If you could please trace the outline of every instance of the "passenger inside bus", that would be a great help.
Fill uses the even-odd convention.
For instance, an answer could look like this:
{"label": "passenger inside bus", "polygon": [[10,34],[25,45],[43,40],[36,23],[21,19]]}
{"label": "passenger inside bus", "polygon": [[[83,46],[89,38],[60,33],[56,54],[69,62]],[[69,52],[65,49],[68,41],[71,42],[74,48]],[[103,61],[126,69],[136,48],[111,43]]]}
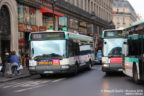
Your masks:
{"label": "passenger inside bus", "polygon": [[118,47],[114,48],[110,51],[109,56],[120,56],[122,51],[122,48],[121,47]]}

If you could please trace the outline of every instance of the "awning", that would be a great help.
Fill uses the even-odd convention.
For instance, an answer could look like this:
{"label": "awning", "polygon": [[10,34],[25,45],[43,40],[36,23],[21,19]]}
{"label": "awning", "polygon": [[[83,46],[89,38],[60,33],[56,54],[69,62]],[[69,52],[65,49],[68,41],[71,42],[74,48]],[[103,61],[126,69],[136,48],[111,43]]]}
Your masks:
{"label": "awning", "polygon": [[[53,11],[43,8],[41,8],[41,12],[44,13],[52,13],[53,15]],[[57,12],[54,12],[55,15],[60,17],[64,17],[64,15]]]}

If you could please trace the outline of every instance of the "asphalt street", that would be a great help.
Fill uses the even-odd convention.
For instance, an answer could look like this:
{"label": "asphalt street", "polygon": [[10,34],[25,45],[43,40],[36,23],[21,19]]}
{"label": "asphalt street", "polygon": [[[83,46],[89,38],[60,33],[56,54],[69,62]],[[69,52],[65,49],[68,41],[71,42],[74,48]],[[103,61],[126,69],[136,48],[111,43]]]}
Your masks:
{"label": "asphalt street", "polygon": [[42,78],[38,75],[33,76],[28,78],[25,78],[4,83],[0,83],[0,96],[143,96],[144,94],[144,84],[140,84],[140,85],[134,83],[131,78],[130,78],[126,76],[121,73],[115,73],[115,71],[112,75],[106,76],[104,72],[101,71],[101,66],[99,65],[95,65],[92,70],[89,71],[87,70],[80,72],[78,75],[74,76],[56,75],[52,75],[45,78]]}

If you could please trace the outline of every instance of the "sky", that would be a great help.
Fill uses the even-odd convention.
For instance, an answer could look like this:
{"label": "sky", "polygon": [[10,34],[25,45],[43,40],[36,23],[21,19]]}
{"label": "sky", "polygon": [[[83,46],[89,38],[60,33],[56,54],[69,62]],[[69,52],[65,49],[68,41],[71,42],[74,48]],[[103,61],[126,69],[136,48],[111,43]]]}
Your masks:
{"label": "sky", "polygon": [[131,4],[132,5],[136,12],[137,13],[141,16],[142,16],[143,20],[144,18],[144,0],[128,0]]}

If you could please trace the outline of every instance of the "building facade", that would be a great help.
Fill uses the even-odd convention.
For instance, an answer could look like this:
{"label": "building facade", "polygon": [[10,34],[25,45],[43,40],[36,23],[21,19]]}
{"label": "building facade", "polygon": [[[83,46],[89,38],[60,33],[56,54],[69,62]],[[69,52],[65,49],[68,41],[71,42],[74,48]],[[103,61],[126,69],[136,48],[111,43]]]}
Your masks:
{"label": "building facade", "polygon": [[130,3],[126,0],[114,0],[113,7],[113,20],[114,24],[117,29],[121,28],[125,28],[129,26],[131,26],[131,24],[132,24],[137,20],[137,16],[134,9],[133,8]]}
{"label": "building facade", "polygon": [[[102,31],[102,30],[107,29],[111,27],[110,25],[112,21],[112,6],[113,0],[56,0],[55,4],[50,0],[0,0],[0,52],[0,56],[2,56],[4,51],[9,50],[14,50],[22,56],[24,56],[25,51],[29,48],[29,44],[28,37],[30,32],[44,31],[49,29],[62,30],[73,32],[77,32],[81,34],[89,35],[93,36],[97,35],[101,35]],[[53,10],[52,3],[54,6],[54,13]]]}

